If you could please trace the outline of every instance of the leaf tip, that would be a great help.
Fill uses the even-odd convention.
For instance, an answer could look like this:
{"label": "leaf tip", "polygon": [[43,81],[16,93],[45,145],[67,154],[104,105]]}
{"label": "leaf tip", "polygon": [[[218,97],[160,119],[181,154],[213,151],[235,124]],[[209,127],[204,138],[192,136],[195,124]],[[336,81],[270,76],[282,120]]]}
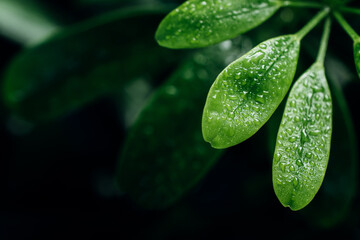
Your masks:
{"label": "leaf tip", "polygon": [[286,192],[280,193],[275,190],[275,192],[277,196],[277,197],[282,205],[286,208],[288,208],[293,211],[298,211],[302,209],[308,205],[309,203],[308,201],[304,201],[304,199],[300,198],[298,197],[300,196],[296,196],[291,192]]}
{"label": "leaf tip", "polygon": [[206,132],[208,131],[203,131],[203,135],[204,141],[209,143],[210,144],[212,148],[219,149],[223,149],[224,147],[222,146],[222,142],[219,136],[220,135],[214,135],[210,133]]}

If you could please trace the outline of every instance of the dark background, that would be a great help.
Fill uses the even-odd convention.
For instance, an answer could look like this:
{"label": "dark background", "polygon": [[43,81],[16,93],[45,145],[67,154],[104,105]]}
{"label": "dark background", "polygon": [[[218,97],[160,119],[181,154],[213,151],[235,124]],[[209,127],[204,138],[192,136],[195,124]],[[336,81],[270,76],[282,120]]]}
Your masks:
{"label": "dark background", "polygon": [[[266,145],[267,132],[265,127],[252,138],[238,146],[229,149],[201,183],[175,205],[165,210],[146,210],[134,204],[129,197],[114,187],[113,180],[119,149],[125,138],[127,130],[119,117],[116,103],[109,98],[103,97],[79,110],[50,123],[32,126],[14,118],[4,106],[0,105],[0,180],[0,239],[60,239],[77,237],[83,239],[242,239],[263,237],[281,239],[310,239],[323,238],[360,239],[359,213],[359,195],[355,196],[348,216],[337,225],[325,228],[313,223],[301,212],[293,212],[281,206],[273,192],[271,180],[271,156]],[[359,137],[359,118],[358,109],[360,84],[353,62],[351,40],[335,22],[331,37],[329,51],[347,67],[350,80],[344,87],[357,134]],[[129,5],[125,3],[91,4],[67,0],[69,1],[41,1],[55,18],[65,26],[112,9]],[[288,13],[281,12],[257,31],[252,31],[247,35],[254,39],[254,43],[265,40],[268,35],[293,32],[305,23],[311,17],[312,11],[302,14],[301,10],[293,10],[300,18],[280,27],[273,27],[280,15]],[[22,50],[22,46],[4,37],[0,37],[0,73],[3,73],[11,59]],[[300,60],[298,74],[312,63],[313,55],[317,48],[317,36],[306,38]],[[360,30],[360,16],[354,16],[349,20],[358,19],[352,22],[355,29]]]}

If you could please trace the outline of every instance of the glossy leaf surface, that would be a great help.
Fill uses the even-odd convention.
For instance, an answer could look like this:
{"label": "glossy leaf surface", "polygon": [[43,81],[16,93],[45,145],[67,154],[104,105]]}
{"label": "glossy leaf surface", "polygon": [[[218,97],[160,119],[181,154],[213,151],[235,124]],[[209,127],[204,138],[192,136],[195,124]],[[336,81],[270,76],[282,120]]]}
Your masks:
{"label": "glossy leaf surface", "polygon": [[298,38],[294,35],[286,35],[263,42],[254,48],[249,52],[228,66],[216,79],[209,92],[203,114],[202,127],[204,139],[208,142],[215,148],[226,148],[237,144],[247,139],[257,132],[267,121],[276,109],[285,96],[293,80],[296,69],[299,54],[300,44]]}
{"label": "glossy leaf surface", "polygon": [[280,5],[267,0],[193,0],[189,0],[173,11],[162,21],[156,33],[156,38],[159,44],[165,47],[172,48],[195,48],[208,46],[220,42],[224,40],[233,38],[257,26],[266,20],[271,16],[279,9]]}
{"label": "glossy leaf surface", "polygon": [[[180,54],[176,54],[157,45],[153,38],[154,31],[164,15],[165,9],[140,8],[136,9],[116,11],[71,27],[60,32],[40,45],[25,50],[16,57],[10,65],[5,77],[3,95],[6,103],[15,113],[28,120],[37,121],[50,120],[69,112],[94,99],[110,91],[114,91],[130,80],[142,74],[154,75],[166,67],[174,63]],[[142,28],[143,22],[147,22],[147,28]]]}
{"label": "glossy leaf surface", "polygon": [[299,210],[306,206],[314,197],[321,185],[324,177],[328,162],[329,157],[332,128],[332,102],[329,88],[327,83],[323,66],[320,64],[314,64],[311,68],[304,73],[294,85],[289,95],[278,134],[274,156],[273,165],[273,183],[275,192],[281,203],[285,206],[289,207],[293,210]]}
{"label": "glossy leaf surface", "polygon": [[227,51],[219,50],[218,55],[212,52],[210,48],[205,54],[197,53],[193,59],[185,63],[153,96],[138,118],[135,124],[131,129],[123,150],[118,167],[118,181],[121,188],[126,192],[139,204],[147,208],[164,208],[169,206],[181,197],[205,175],[218,159],[222,151],[213,149],[203,140],[201,130],[201,115],[204,101],[212,81],[225,65],[224,59],[234,53],[234,49]]}

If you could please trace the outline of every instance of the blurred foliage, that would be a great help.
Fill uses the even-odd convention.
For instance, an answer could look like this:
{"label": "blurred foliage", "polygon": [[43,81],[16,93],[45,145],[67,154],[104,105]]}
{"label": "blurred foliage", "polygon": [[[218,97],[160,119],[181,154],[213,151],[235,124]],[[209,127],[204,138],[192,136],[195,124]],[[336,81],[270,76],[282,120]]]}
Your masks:
{"label": "blurred foliage", "polygon": [[[183,1],[130,0],[71,0],[57,1],[31,0],[46,11],[46,18],[62,26],[56,34],[34,46],[22,47],[16,39],[0,38],[2,85],[2,101],[0,107],[0,138],[2,143],[0,175],[2,191],[0,221],[0,239],[62,239],[70,235],[81,238],[172,239],[208,239],[212,237],[221,239],[262,237],[265,231],[281,239],[312,239],[331,237],[359,239],[359,210],[357,148],[356,136],[360,129],[355,123],[359,122],[358,107],[360,86],[353,61],[351,39],[347,39],[342,29],[335,23],[331,37],[327,62],[329,79],[333,79],[332,89],[337,100],[334,110],[334,137],[329,169],[322,188],[312,204],[299,213],[290,212],[277,202],[271,186],[271,144],[267,140],[276,133],[279,123],[275,114],[269,124],[248,141],[221,153],[202,142],[200,128],[202,109],[209,86],[222,68],[263,40],[277,35],[295,32],[317,11],[287,8],[282,9],[266,23],[233,41],[227,41],[211,48],[194,51],[171,51],[157,46],[154,40],[155,29],[165,13]],[[321,31],[314,31],[303,40],[297,76],[312,63]],[[358,17],[349,15],[348,21],[359,30]],[[126,119],[129,112],[135,120],[134,124]],[[121,189],[115,188],[115,175]],[[166,208],[162,210],[147,210],[143,208]],[[353,7],[360,4],[356,1],[352,1]],[[136,102],[136,98],[149,100]],[[137,185],[142,179],[145,185]]]}
{"label": "blurred foliage", "polygon": [[[44,120],[54,118],[76,108],[97,97],[120,88],[127,82],[144,74],[155,75],[161,70],[173,64],[180,53],[176,53],[157,46],[153,39],[153,33],[165,12],[163,8],[145,8],[114,12],[65,29],[59,32],[40,45],[27,49],[14,60],[6,73],[3,94],[6,104],[27,120]],[[146,28],[141,27],[144,22],[148,23]],[[157,63],[166,59],[161,66]],[[100,36],[112,36],[110,37],[98,37]]]}
{"label": "blurred foliage", "polygon": [[121,187],[132,195],[139,204],[149,208],[162,208],[170,206],[199,181],[209,170],[214,164],[222,152],[212,148],[202,139],[201,124],[203,102],[207,95],[207,91],[220,70],[231,60],[235,60],[242,52],[238,47],[239,41],[235,42],[227,41],[220,45],[197,53],[190,59],[186,60],[183,64],[156,92],[142,112],[134,126],[129,132],[129,136],[125,144],[119,165],[118,180]]}

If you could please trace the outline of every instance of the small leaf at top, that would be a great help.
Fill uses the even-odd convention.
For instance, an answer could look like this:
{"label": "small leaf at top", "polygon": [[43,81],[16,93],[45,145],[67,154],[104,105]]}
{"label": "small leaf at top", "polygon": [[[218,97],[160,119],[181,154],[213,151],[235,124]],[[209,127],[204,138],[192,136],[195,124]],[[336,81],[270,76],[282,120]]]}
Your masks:
{"label": "small leaf at top", "polygon": [[268,40],[258,45],[249,52],[237,60],[232,63],[222,71],[210,89],[204,109],[202,125],[204,139],[208,142],[215,148],[226,148],[237,144],[247,139],[257,132],[266,122],[274,112],[285,96],[295,75],[300,47],[300,42],[296,35],[287,35]]}
{"label": "small leaf at top", "polygon": [[314,63],[299,79],[294,85],[289,95],[278,133],[273,163],[273,182],[275,193],[282,204],[289,207],[293,210],[299,210],[305,207],[314,197],[321,185],[324,177],[328,162],[329,157],[332,128],[332,102],[330,92],[325,75],[323,65],[319,63]]}
{"label": "small leaf at top", "polygon": [[189,0],[171,12],[161,23],[156,33],[156,39],[161,46],[172,48],[195,48],[208,46],[220,42],[224,40],[233,38],[258,26],[274,14],[278,10],[281,5],[267,0]]}

